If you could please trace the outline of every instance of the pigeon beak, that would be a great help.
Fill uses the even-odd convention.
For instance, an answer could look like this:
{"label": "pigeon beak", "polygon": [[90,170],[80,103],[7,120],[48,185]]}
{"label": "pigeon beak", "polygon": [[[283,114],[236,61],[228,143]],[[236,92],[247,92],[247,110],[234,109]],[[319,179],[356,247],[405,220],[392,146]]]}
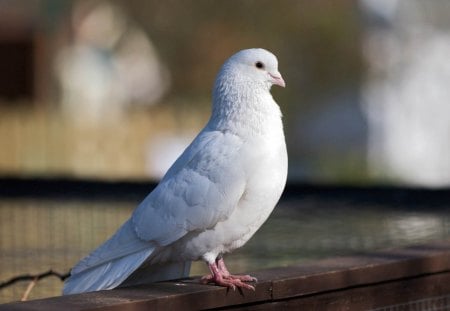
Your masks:
{"label": "pigeon beak", "polygon": [[272,78],[271,81],[274,85],[276,85],[280,86],[284,88],[286,86],[285,82],[282,77],[280,73],[278,72],[274,73],[269,73],[270,77]]}

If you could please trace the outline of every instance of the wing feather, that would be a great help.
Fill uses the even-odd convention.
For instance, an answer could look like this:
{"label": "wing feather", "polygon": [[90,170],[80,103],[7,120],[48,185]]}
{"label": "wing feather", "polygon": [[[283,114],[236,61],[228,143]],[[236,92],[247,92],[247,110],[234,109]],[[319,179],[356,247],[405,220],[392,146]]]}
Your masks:
{"label": "wing feather", "polygon": [[242,144],[241,139],[233,134],[215,131],[211,132],[202,132],[185,152],[176,162],[153,192],[149,194],[136,210],[131,218],[138,236],[143,240],[154,241],[162,246],[172,243],[191,231],[201,231],[212,227],[219,222],[229,217],[245,190],[246,179],[239,158],[239,150]]}
{"label": "wing feather", "polygon": [[115,259],[119,258],[148,249],[155,249],[155,244],[138,238],[133,228],[132,224],[129,220],[124,223],[114,235],[90,254],[84,258],[72,269],[71,273],[76,274],[96,266],[106,263]]}

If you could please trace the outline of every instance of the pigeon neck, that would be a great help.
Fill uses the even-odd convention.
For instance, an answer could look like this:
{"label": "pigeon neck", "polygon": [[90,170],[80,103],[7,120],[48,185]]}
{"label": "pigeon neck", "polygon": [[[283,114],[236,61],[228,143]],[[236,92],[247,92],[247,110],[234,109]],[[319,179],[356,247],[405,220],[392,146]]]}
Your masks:
{"label": "pigeon neck", "polygon": [[224,82],[219,80],[216,84],[213,95],[213,110],[209,125],[218,130],[254,134],[261,134],[271,127],[274,122],[281,125],[281,111],[266,87],[240,81],[237,83],[232,83],[228,80]]}

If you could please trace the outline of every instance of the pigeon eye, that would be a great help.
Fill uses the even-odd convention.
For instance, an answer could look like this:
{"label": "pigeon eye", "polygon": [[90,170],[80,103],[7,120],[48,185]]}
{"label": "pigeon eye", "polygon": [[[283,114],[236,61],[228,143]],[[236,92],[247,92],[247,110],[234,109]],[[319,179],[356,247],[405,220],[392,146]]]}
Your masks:
{"label": "pigeon eye", "polygon": [[259,69],[263,69],[264,68],[264,64],[261,62],[259,61],[255,63],[255,66]]}

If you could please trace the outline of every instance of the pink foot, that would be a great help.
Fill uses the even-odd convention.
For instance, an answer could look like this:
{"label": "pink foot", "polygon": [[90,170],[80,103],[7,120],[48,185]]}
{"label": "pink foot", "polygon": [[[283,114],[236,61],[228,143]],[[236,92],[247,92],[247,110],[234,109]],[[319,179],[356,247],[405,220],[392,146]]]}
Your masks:
{"label": "pink foot", "polygon": [[251,285],[243,282],[256,282],[257,279],[249,275],[234,275],[230,274],[224,263],[223,258],[216,260],[216,262],[208,264],[210,270],[212,274],[202,277],[200,282],[204,284],[213,283],[220,286],[231,288],[234,290],[237,288],[244,288],[249,289],[254,291],[255,287]]}

